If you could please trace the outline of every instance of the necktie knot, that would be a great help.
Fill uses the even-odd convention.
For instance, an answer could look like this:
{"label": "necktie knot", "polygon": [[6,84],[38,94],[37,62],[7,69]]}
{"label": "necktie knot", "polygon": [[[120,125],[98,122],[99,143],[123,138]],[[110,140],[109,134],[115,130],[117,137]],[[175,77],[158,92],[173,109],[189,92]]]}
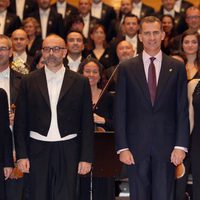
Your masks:
{"label": "necktie knot", "polygon": [[150,57],[151,64],[152,63],[153,63],[156,58],[154,57]]}

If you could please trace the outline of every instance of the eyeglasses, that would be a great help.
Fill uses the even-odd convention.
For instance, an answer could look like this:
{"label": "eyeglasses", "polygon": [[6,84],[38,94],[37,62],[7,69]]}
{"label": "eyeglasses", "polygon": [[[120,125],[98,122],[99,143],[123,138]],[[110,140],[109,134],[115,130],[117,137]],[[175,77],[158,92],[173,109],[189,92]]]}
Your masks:
{"label": "eyeglasses", "polygon": [[191,20],[192,19],[196,19],[200,18],[200,16],[196,15],[197,16],[187,16],[187,19]]}
{"label": "eyeglasses", "polygon": [[0,52],[4,52],[10,50],[12,48],[6,47],[0,47]]}
{"label": "eyeglasses", "polygon": [[42,49],[44,53],[50,53],[52,49],[53,54],[54,53],[58,53],[62,50],[65,49],[65,48],[57,46],[53,47],[43,47]]}

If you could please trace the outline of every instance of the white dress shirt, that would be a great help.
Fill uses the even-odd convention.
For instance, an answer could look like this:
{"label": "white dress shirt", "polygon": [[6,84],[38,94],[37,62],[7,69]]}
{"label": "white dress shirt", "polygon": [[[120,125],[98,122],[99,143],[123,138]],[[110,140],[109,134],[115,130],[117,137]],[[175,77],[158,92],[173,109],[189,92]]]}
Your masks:
{"label": "white dress shirt", "polygon": [[85,17],[83,17],[84,24],[83,33],[84,37],[87,38],[88,38],[89,28],[90,18],[90,14],[89,14]]}
{"label": "white dress shirt", "polygon": [[101,19],[102,7],[102,2],[97,3],[99,4],[93,3],[92,4],[91,10],[91,14],[94,18],[95,17],[99,19]]}
{"label": "white dress shirt", "polygon": [[39,9],[40,18],[41,22],[42,39],[45,39],[47,34],[47,27],[48,21],[50,10],[50,8],[49,8],[46,10]]}
{"label": "white dress shirt", "polygon": [[68,61],[68,65],[70,69],[71,70],[75,72],[77,72],[80,64],[81,62],[82,56],[81,56],[77,59],[75,61],[68,55],[67,57]]}
{"label": "white dress shirt", "polygon": [[135,36],[131,38],[127,35],[125,36],[125,40],[129,42],[130,42],[133,47],[134,51],[135,49],[135,53],[134,57],[137,53],[137,49],[138,41],[138,35],[136,34]]}
{"label": "white dress shirt", "polygon": [[181,9],[182,0],[177,0],[175,1],[174,10],[179,13]]}
{"label": "white dress shirt", "polygon": [[23,15],[25,3],[25,0],[16,0],[16,14],[21,18],[19,19],[23,20]]}
{"label": "white dress shirt", "polygon": [[6,18],[7,10],[6,10],[2,12],[0,12],[0,34],[4,34],[5,22]]}
{"label": "white dress shirt", "polygon": [[140,3],[135,4],[137,3],[133,3],[133,8],[131,12],[131,13],[135,15],[139,18],[140,18],[141,11],[142,7],[142,2],[138,2]]}
{"label": "white dress shirt", "polygon": [[57,5],[56,3],[57,8],[57,12],[62,15],[63,19],[65,18],[65,13],[67,5],[67,2],[63,1],[65,2],[61,3],[57,1]]}
{"label": "white dress shirt", "polygon": [[175,10],[173,9],[169,11],[168,11],[165,9],[163,9],[164,16],[165,15],[171,15],[174,19],[175,15]]}
{"label": "white dress shirt", "polygon": [[51,71],[45,66],[45,73],[47,82],[49,98],[50,102],[51,112],[51,121],[49,130],[47,136],[44,136],[36,132],[32,131],[30,131],[30,137],[35,139],[43,141],[47,141],[51,142],[68,140],[73,138],[77,136],[77,134],[71,134],[61,138],[60,133],[58,128],[57,109],[57,105],[64,77],[65,71],[66,70],[64,66],[59,70],[56,73]]}
{"label": "white dress shirt", "polygon": [[8,68],[1,72],[0,73],[0,87],[4,89],[6,91],[8,99],[8,105],[10,105],[10,69],[8,66]]}
{"label": "white dress shirt", "polygon": [[16,61],[16,60],[20,60],[24,63],[26,63],[27,59],[27,53],[24,51],[23,53],[19,55],[19,54],[16,53],[18,52],[13,52],[13,60]]}

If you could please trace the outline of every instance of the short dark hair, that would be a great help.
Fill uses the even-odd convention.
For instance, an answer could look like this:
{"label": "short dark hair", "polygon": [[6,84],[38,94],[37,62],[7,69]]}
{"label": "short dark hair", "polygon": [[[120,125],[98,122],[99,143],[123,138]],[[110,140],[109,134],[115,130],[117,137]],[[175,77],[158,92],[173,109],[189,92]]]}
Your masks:
{"label": "short dark hair", "polygon": [[163,28],[162,23],[159,18],[158,18],[154,16],[149,16],[142,18],[142,20],[140,22],[140,30],[139,31],[141,34],[142,28],[143,23],[151,23],[158,22],[160,25],[161,31],[163,31]]}
{"label": "short dark hair", "polygon": [[140,22],[139,18],[135,15],[129,12],[130,13],[128,13],[124,16],[123,23],[124,25],[126,18],[130,17],[128,18],[136,18],[137,20],[138,25]]}
{"label": "short dark hair", "polygon": [[84,37],[83,33],[77,30],[71,30],[67,32],[66,37],[66,43],[67,41],[68,35],[72,33],[77,33],[81,35],[84,43]]}

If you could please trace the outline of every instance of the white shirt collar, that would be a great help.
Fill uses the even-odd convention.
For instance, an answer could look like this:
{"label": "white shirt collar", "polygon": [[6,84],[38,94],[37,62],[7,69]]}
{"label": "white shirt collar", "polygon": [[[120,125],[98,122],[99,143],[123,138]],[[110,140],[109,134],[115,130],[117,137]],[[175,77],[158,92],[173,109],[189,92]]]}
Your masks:
{"label": "white shirt collar", "polygon": [[141,9],[142,5],[142,4],[141,0],[139,3],[134,3],[133,1],[133,8],[136,8]]}
{"label": "white shirt collar", "polygon": [[10,72],[10,68],[8,66],[4,71],[0,72],[0,77],[9,78]]}
{"label": "white shirt collar", "polygon": [[95,4],[97,3],[92,3],[92,7],[99,8],[103,7],[102,6],[102,2],[98,2],[100,3]]}
{"label": "white shirt collar", "polygon": [[162,51],[161,50],[158,52],[159,53],[154,56],[150,56],[144,49],[142,53],[142,57],[144,61],[144,62],[148,62],[146,61],[150,62],[150,58],[152,57],[157,58],[155,60],[160,62],[161,64],[162,58]]}
{"label": "white shirt collar", "polygon": [[67,2],[66,1],[62,2],[62,3],[57,1],[56,6],[59,7],[67,7]]}
{"label": "white shirt collar", "polygon": [[89,13],[85,16],[86,17],[82,16],[84,22],[88,22],[90,17],[90,13]]}
{"label": "white shirt collar", "polygon": [[45,10],[44,10],[40,8],[39,7],[39,11],[40,15],[49,15],[50,11],[50,8],[49,8]]}
{"label": "white shirt collar", "polygon": [[163,11],[164,15],[172,15],[170,16],[175,17],[175,10],[173,9],[169,11],[167,11],[164,7]]}
{"label": "white shirt collar", "polygon": [[51,71],[47,66],[44,67],[47,80],[48,81],[53,80],[51,79],[56,78],[61,79],[63,76],[65,72],[65,68],[63,64],[62,67],[56,72]]}
{"label": "white shirt collar", "polygon": [[19,61],[21,59],[24,64],[27,60],[27,53],[24,51],[20,56],[17,52],[13,52],[13,59],[14,61],[18,59]]}

